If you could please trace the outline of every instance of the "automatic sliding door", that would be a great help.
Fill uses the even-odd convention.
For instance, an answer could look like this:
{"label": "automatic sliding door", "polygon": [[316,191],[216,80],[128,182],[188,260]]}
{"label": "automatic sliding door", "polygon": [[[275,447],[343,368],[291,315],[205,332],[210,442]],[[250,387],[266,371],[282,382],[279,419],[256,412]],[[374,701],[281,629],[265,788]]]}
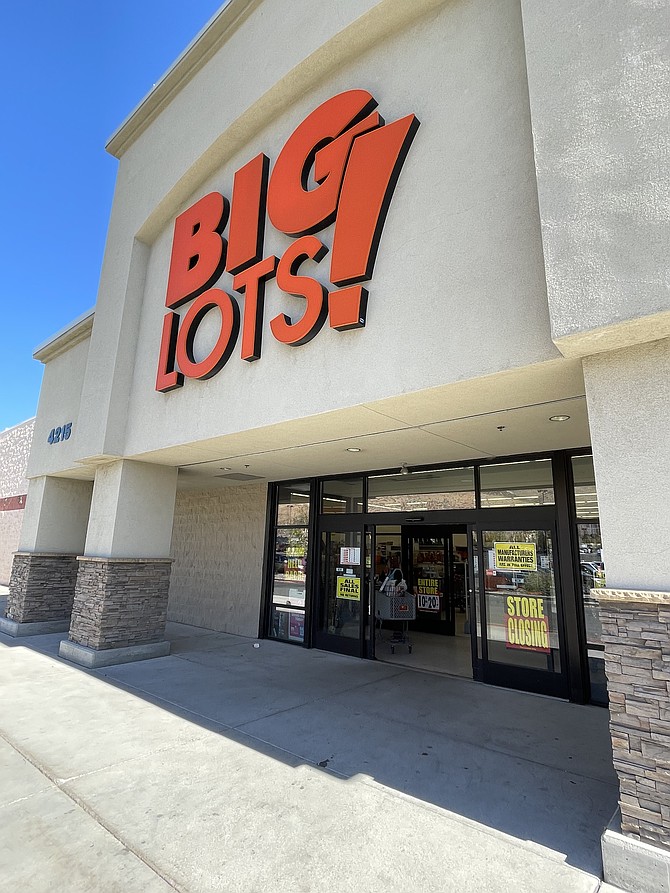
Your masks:
{"label": "automatic sliding door", "polygon": [[320,574],[318,604],[315,621],[314,640],[316,647],[353,655],[361,656],[366,606],[365,592],[366,588],[363,548],[363,533],[361,529],[345,530],[324,530],[321,534]]}
{"label": "automatic sliding door", "polygon": [[480,530],[483,565],[483,612],[486,634],[484,642],[484,679],[488,682],[547,693],[567,696],[566,677],[563,666],[561,642],[560,606],[558,601],[554,549],[554,533],[552,529],[518,529]]}

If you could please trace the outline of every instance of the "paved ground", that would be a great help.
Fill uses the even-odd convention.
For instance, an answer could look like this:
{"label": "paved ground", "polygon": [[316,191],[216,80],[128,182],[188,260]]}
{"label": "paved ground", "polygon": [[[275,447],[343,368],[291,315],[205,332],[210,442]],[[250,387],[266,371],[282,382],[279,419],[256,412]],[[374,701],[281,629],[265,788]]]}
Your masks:
{"label": "paved ground", "polygon": [[600,883],[599,835],[616,807],[617,793],[610,755],[606,711],[493,688],[466,681],[264,641],[257,649],[250,640],[169,624],[173,653],[170,657],[88,672],[56,658],[59,635],[16,640],[0,635],[0,885],[3,891],[92,893],[172,891],[292,891],[420,891],[590,892],[609,889]]}

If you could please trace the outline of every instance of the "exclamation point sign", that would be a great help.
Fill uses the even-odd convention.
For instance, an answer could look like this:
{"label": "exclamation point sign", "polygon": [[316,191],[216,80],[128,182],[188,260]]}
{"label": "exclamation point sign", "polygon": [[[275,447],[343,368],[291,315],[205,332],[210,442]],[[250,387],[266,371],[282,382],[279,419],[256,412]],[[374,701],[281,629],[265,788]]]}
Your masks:
{"label": "exclamation point sign", "polygon": [[419,121],[413,114],[389,124],[359,136],[354,140],[343,181],[336,219],[331,256],[330,280],[333,284],[344,287],[329,294],[329,312],[330,326],[341,331],[365,326],[368,292],[360,283],[368,281],[372,275],[383,227],[397,181],[413,139],[419,127]]}

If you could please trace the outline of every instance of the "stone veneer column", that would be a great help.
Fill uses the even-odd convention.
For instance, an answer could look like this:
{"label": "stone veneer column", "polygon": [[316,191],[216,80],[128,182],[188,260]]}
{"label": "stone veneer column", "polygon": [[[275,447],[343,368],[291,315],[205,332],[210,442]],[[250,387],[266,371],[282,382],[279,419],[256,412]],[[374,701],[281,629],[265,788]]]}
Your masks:
{"label": "stone veneer column", "polygon": [[70,555],[30,552],[18,552],[14,554],[6,612],[6,617],[0,617],[0,632],[14,636],[22,636],[66,631],[69,626],[78,568],[76,555]]}
{"label": "stone veneer column", "polygon": [[177,475],[177,469],[131,460],[120,460],[97,469],[84,555],[80,557],[69,638],[60,645],[60,655],[89,668],[167,655],[170,649],[169,642],[164,640],[171,563],[170,550]]}
{"label": "stone veneer column", "polygon": [[139,644],[162,642],[165,630],[171,561],[162,559],[114,559],[81,557],[69,639],[90,648],[105,649],[128,647]]}
{"label": "stone veneer column", "polygon": [[603,836],[603,857],[606,880],[627,890],[651,893],[670,889],[670,593],[602,589],[593,592],[599,598],[610,706],[610,726],[614,763],[619,779],[620,791],[621,835],[615,827],[608,829]]}
{"label": "stone veneer column", "polygon": [[5,618],[0,616],[0,632],[14,636],[23,636],[66,631],[69,626],[77,575],[77,556],[83,550],[91,501],[92,482],[44,476],[30,479],[18,552],[14,556]]}

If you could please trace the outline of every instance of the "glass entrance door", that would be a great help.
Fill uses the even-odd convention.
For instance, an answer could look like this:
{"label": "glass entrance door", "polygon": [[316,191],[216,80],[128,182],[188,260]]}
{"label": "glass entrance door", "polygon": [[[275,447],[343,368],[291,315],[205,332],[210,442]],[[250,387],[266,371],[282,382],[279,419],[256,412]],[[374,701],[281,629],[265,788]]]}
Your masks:
{"label": "glass entrance door", "polygon": [[437,634],[453,636],[455,631],[455,607],[452,583],[452,573],[451,538],[445,530],[427,528],[421,531],[412,531],[405,534],[406,565],[409,589],[416,597],[416,618],[414,630]]}
{"label": "glass entrance door", "polygon": [[[374,652],[377,659],[428,670],[473,678],[473,640],[475,608],[470,582],[470,541],[466,525],[413,525],[377,525],[374,530],[374,552],[373,608],[376,624]],[[399,572],[405,581],[412,603],[409,619],[391,615],[385,580]]]}
{"label": "glass entrance door", "polygon": [[321,536],[318,596],[313,639],[314,647],[362,657],[367,623],[368,601],[365,568],[365,556],[363,532],[361,528],[342,530],[323,530]]}
{"label": "glass entrance door", "polygon": [[[320,533],[318,568],[313,576],[316,597],[312,619],[312,642],[315,647],[360,657],[375,656],[379,659],[475,678],[489,683],[562,697],[568,697],[568,677],[554,520],[543,515],[526,527],[508,515],[496,515],[496,522],[469,527],[448,525],[376,525],[368,529],[363,524],[334,518],[324,522]],[[413,650],[389,647],[395,630],[394,622],[378,622],[377,604],[383,579],[399,569],[415,602],[416,612],[407,629]]]}
{"label": "glass entrance door", "polygon": [[478,538],[481,544],[480,601],[483,620],[482,663],[484,681],[516,688],[567,697],[567,677],[563,659],[561,614],[556,576],[557,571],[554,552],[555,534],[551,524],[538,529],[517,528],[496,529],[480,529]]}

